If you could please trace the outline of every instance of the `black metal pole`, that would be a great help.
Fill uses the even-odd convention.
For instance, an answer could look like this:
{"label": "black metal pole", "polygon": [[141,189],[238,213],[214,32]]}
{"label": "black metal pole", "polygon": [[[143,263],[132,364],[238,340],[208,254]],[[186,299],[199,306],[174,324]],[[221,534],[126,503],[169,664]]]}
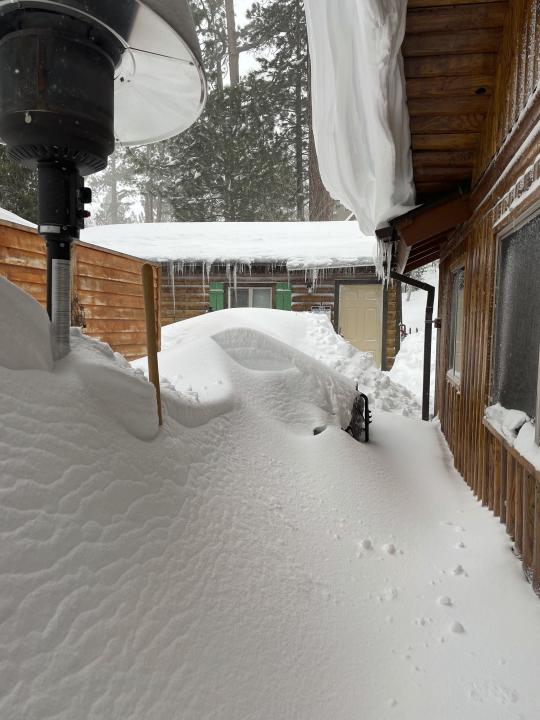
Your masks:
{"label": "black metal pole", "polygon": [[83,226],[84,214],[84,203],[83,182],[75,165],[60,161],[40,161],[38,165],[39,215],[39,231],[45,239],[47,250],[47,310],[52,323],[55,357],[59,359],[67,354],[70,348],[71,303],[71,245],[79,236],[79,229]]}
{"label": "black metal pole", "polygon": [[431,367],[432,327],[435,292],[435,287],[431,285],[412,278],[408,276],[392,271],[390,275],[392,278],[426,291],[428,293],[426,305],[425,320],[424,351],[423,374],[422,411],[422,420],[429,421],[430,409],[430,389]]}

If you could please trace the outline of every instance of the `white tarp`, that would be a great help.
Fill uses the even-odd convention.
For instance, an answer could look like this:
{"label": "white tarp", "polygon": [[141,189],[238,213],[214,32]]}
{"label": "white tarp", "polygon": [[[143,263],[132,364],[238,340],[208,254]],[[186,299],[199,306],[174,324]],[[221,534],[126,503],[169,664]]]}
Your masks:
{"label": "white tarp", "polygon": [[405,30],[407,4],[404,0],[305,0],[312,72],[312,93],[314,134],[322,179],[331,195],[355,213],[362,232],[368,236],[388,220],[407,211],[415,203],[410,146],[409,118],[406,103],[403,62],[400,50]]}

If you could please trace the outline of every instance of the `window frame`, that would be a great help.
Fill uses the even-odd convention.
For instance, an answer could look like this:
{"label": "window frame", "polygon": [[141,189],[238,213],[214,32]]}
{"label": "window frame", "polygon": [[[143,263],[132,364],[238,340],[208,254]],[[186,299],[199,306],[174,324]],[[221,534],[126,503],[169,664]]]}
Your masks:
{"label": "window frame", "polygon": [[[450,269],[451,277],[451,282],[449,304],[449,326],[446,376],[453,383],[460,387],[463,368],[464,319],[465,275],[465,264],[462,259]],[[456,369],[457,344],[458,336],[461,344],[461,351],[459,369]],[[458,279],[461,274],[462,278],[462,283],[460,288]],[[461,311],[461,323],[458,329],[460,313]]]}
{"label": "window frame", "polygon": [[[492,405],[497,402],[495,390],[496,349],[498,316],[501,311],[501,295],[503,251],[503,243],[524,228],[524,227],[540,218],[540,200],[537,200],[523,210],[518,205],[514,211],[495,224],[496,252],[492,302],[491,319],[488,404]],[[539,364],[536,388],[537,392],[536,405],[537,415],[534,419],[538,429],[538,411],[540,407],[540,364]],[[540,446],[540,434],[536,433],[535,442]]]}
{"label": "window frame", "polygon": [[[273,309],[274,305],[274,294],[272,286],[264,285],[237,285],[236,290],[248,290],[248,308],[269,309]],[[270,304],[268,308],[261,308],[258,306],[253,306],[253,290],[267,290],[270,295]],[[228,307],[231,309],[236,309],[231,301],[232,295],[235,291],[234,285],[229,285],[228,290]]]}

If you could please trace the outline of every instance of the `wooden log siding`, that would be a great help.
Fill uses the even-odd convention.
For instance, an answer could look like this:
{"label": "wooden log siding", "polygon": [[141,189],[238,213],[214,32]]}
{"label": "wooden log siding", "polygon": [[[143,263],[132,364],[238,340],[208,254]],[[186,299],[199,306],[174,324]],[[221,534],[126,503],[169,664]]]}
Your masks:
{"label": "wooden log siding", "polygon": [[[73,250],[72,277],[72,324],[81,326],[85,333],[109,344],[113,350],[121,353],[129,360],[146,355],[146,337],[141,275],[143,260],[105,250],[85,243],[75,243]],[[33,229],[11,224],[0,224],[0,273],[32,296],[46,308],[46,256],[44,241]],[[154,268],[157,306],[159,314],[160,290],[160,267],[155,263]]]}
{"label": "wooden log siding", "polygon": [[[339,280],[372,281],[375,275],[374,268],[340,268],[321,271],[312,293],[308,292],[310,273],[303,270],[287,272],[286,265],[258,264],[238,272],[237,280],[238,286],[264,286],[274,288],[272,305],[276,308],[275,295],[275,287],[277,283],[289,283],[291,290],[291,310],[298,312],[311,311],[312,307],[321,305],[330,307],[334,326],[337,322],[334,313],[336,286]],[[166,263],[161,265],[161,324],[165,325],[178,321],[195,317],[208,311],[209,307],[209,282],[223,283],[225,291],[224,308],[228,308],[228,291],[231,284],[231,278],[224,265],[213,265],[209,279],[203,276],[202,265],[190,266],[182,271],[181,263]],[[386,355],[386,368],[391,369],[399,347],[399,324],[401,320],[401,301],[398,284],[393,284],[387,289],[385,307],[386,324],[383,330],[383,338]]]}
{"label": "wooden log siding", "polygon": [[[476,496],[504,523],[515,544],[515,554],[521,559],[525,575],[531,580],[536,593],[540,595],[540,474],[491,427],[484,420],[485,407],[490,404],[491,364],[491,345],[496,287],[497,235],[515,222],[540,201],[540,163],[538,123],[540,119],[540,0],[517,0],[510,5],[500,50],[492,105],[481,134],[480,148],[476,160],[471,198],[473,209],[471,219],[454,233],[443,249],[440,267],[439,314],[442,318],[437,373],[437,400],[441,426],[454,456],[455,465]],[[463,363],[459,386],[448,378],[452,273],[461,263],[465,268],[463,346]]]}

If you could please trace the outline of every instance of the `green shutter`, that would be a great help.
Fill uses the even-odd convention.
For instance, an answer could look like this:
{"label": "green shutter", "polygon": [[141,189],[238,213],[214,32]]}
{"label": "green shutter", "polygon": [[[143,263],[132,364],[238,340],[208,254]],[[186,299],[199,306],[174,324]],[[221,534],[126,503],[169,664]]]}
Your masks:
{"label": "green shutter", "polygon": [[224,309],[224,282],[211,282],[209,286],[210,290],[209,295],[209,304],[212,311],[215,311]]}
{"label": "green shutter", "polygon": [[291,298],[292,294],[288,282],[282,283],[276,283],[276,309],[291,311],[292,302]]}

